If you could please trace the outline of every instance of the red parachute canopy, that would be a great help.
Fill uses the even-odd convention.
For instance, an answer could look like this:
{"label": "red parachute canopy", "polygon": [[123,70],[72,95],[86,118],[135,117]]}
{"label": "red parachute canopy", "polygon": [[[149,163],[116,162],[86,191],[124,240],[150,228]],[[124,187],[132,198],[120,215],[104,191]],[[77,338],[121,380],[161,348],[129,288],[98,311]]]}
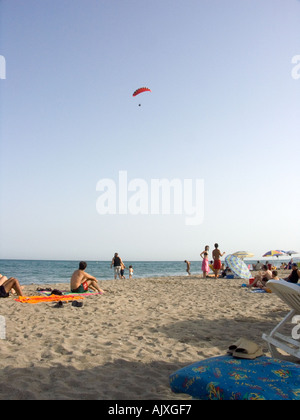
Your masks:
{"label": "red parachute canopy", "polygon": [[134,97],[140,94],[140,93],[147,92],[151,92],[151,90],[150,89],[146,87],[143,87],[138,89],[133,93],[133,97]]}

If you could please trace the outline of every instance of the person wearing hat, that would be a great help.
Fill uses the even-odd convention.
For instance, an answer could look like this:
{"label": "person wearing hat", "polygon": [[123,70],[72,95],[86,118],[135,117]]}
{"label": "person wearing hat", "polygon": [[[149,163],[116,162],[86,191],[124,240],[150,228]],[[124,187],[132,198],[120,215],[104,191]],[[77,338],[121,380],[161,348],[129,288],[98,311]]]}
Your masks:
{"label": "person wearing hat", "polygon": [[297,264],[293,263],[295,264],[292,264],[292,271],[291,273],[285,280],[291,283],[297,284],[300,278],[300,270],[298,268]]}

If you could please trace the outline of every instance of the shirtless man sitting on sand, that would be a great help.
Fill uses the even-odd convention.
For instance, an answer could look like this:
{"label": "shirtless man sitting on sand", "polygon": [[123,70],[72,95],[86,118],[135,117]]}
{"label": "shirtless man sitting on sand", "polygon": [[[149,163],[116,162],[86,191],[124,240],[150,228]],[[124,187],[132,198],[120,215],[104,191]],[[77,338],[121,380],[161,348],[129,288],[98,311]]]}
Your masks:
{"label": "shirtless man sitting on sand", "polygon": [[86,262],[80,262],[79,265],[79,269],[74,272],[71,278],[71,291],[74,293],[83,293],[87,292],[89,288],[100,293],[104,293],[104,291],[99,287],[97,279],[84,271],[87,266]]}

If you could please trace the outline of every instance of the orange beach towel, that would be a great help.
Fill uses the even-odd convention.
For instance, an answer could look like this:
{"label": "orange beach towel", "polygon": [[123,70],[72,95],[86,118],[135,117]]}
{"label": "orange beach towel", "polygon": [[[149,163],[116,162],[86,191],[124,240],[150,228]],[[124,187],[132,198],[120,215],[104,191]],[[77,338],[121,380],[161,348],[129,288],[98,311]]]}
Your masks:
{"label": "orange beach towel", "polygon": [[65,301],[69,301],[73,300],[84,299],[83,297],[79,296],[64,296],[53,295],[49,296],[21,296],[14,300],[23,303],[38,304],[36,303],[46,302]]}

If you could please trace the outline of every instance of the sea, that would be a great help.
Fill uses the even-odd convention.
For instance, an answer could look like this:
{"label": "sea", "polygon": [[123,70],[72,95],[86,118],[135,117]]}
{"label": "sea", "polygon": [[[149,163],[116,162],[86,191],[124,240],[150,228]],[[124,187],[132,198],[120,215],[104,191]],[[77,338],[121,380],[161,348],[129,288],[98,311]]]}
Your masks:
{"label": "sea", "polygon": [[[69,283],[71,275],[78,267],[79,261],[45,260],[26,260],[0,259],[0,273],[8,277],[14,277],[18,279],[22,285],[38,284],[37,285],[65,283]],[[185,261],[124,261],[127,268],[132,264],[134,272],[133,277],[137,278],[161,277],[168,276],[182,276],[187,275]],[[87,261],[87,266],[86,271],[98,279],[108,281],[114,279],[114,271],[110,267],[111,261]],[[203,261],[191,261],[191,274],[197,275],[202,274],[201,266]],[[279,260],[269,260],[274,265],[279,267],[282,262],[287,262],[290,260],[281,259]],[[246,265],[258,262],[245,260]],[[128,268],[125,272],[125,277],[128,278]],[[295,262],[299,261],[299,258],[294,258]]]}

